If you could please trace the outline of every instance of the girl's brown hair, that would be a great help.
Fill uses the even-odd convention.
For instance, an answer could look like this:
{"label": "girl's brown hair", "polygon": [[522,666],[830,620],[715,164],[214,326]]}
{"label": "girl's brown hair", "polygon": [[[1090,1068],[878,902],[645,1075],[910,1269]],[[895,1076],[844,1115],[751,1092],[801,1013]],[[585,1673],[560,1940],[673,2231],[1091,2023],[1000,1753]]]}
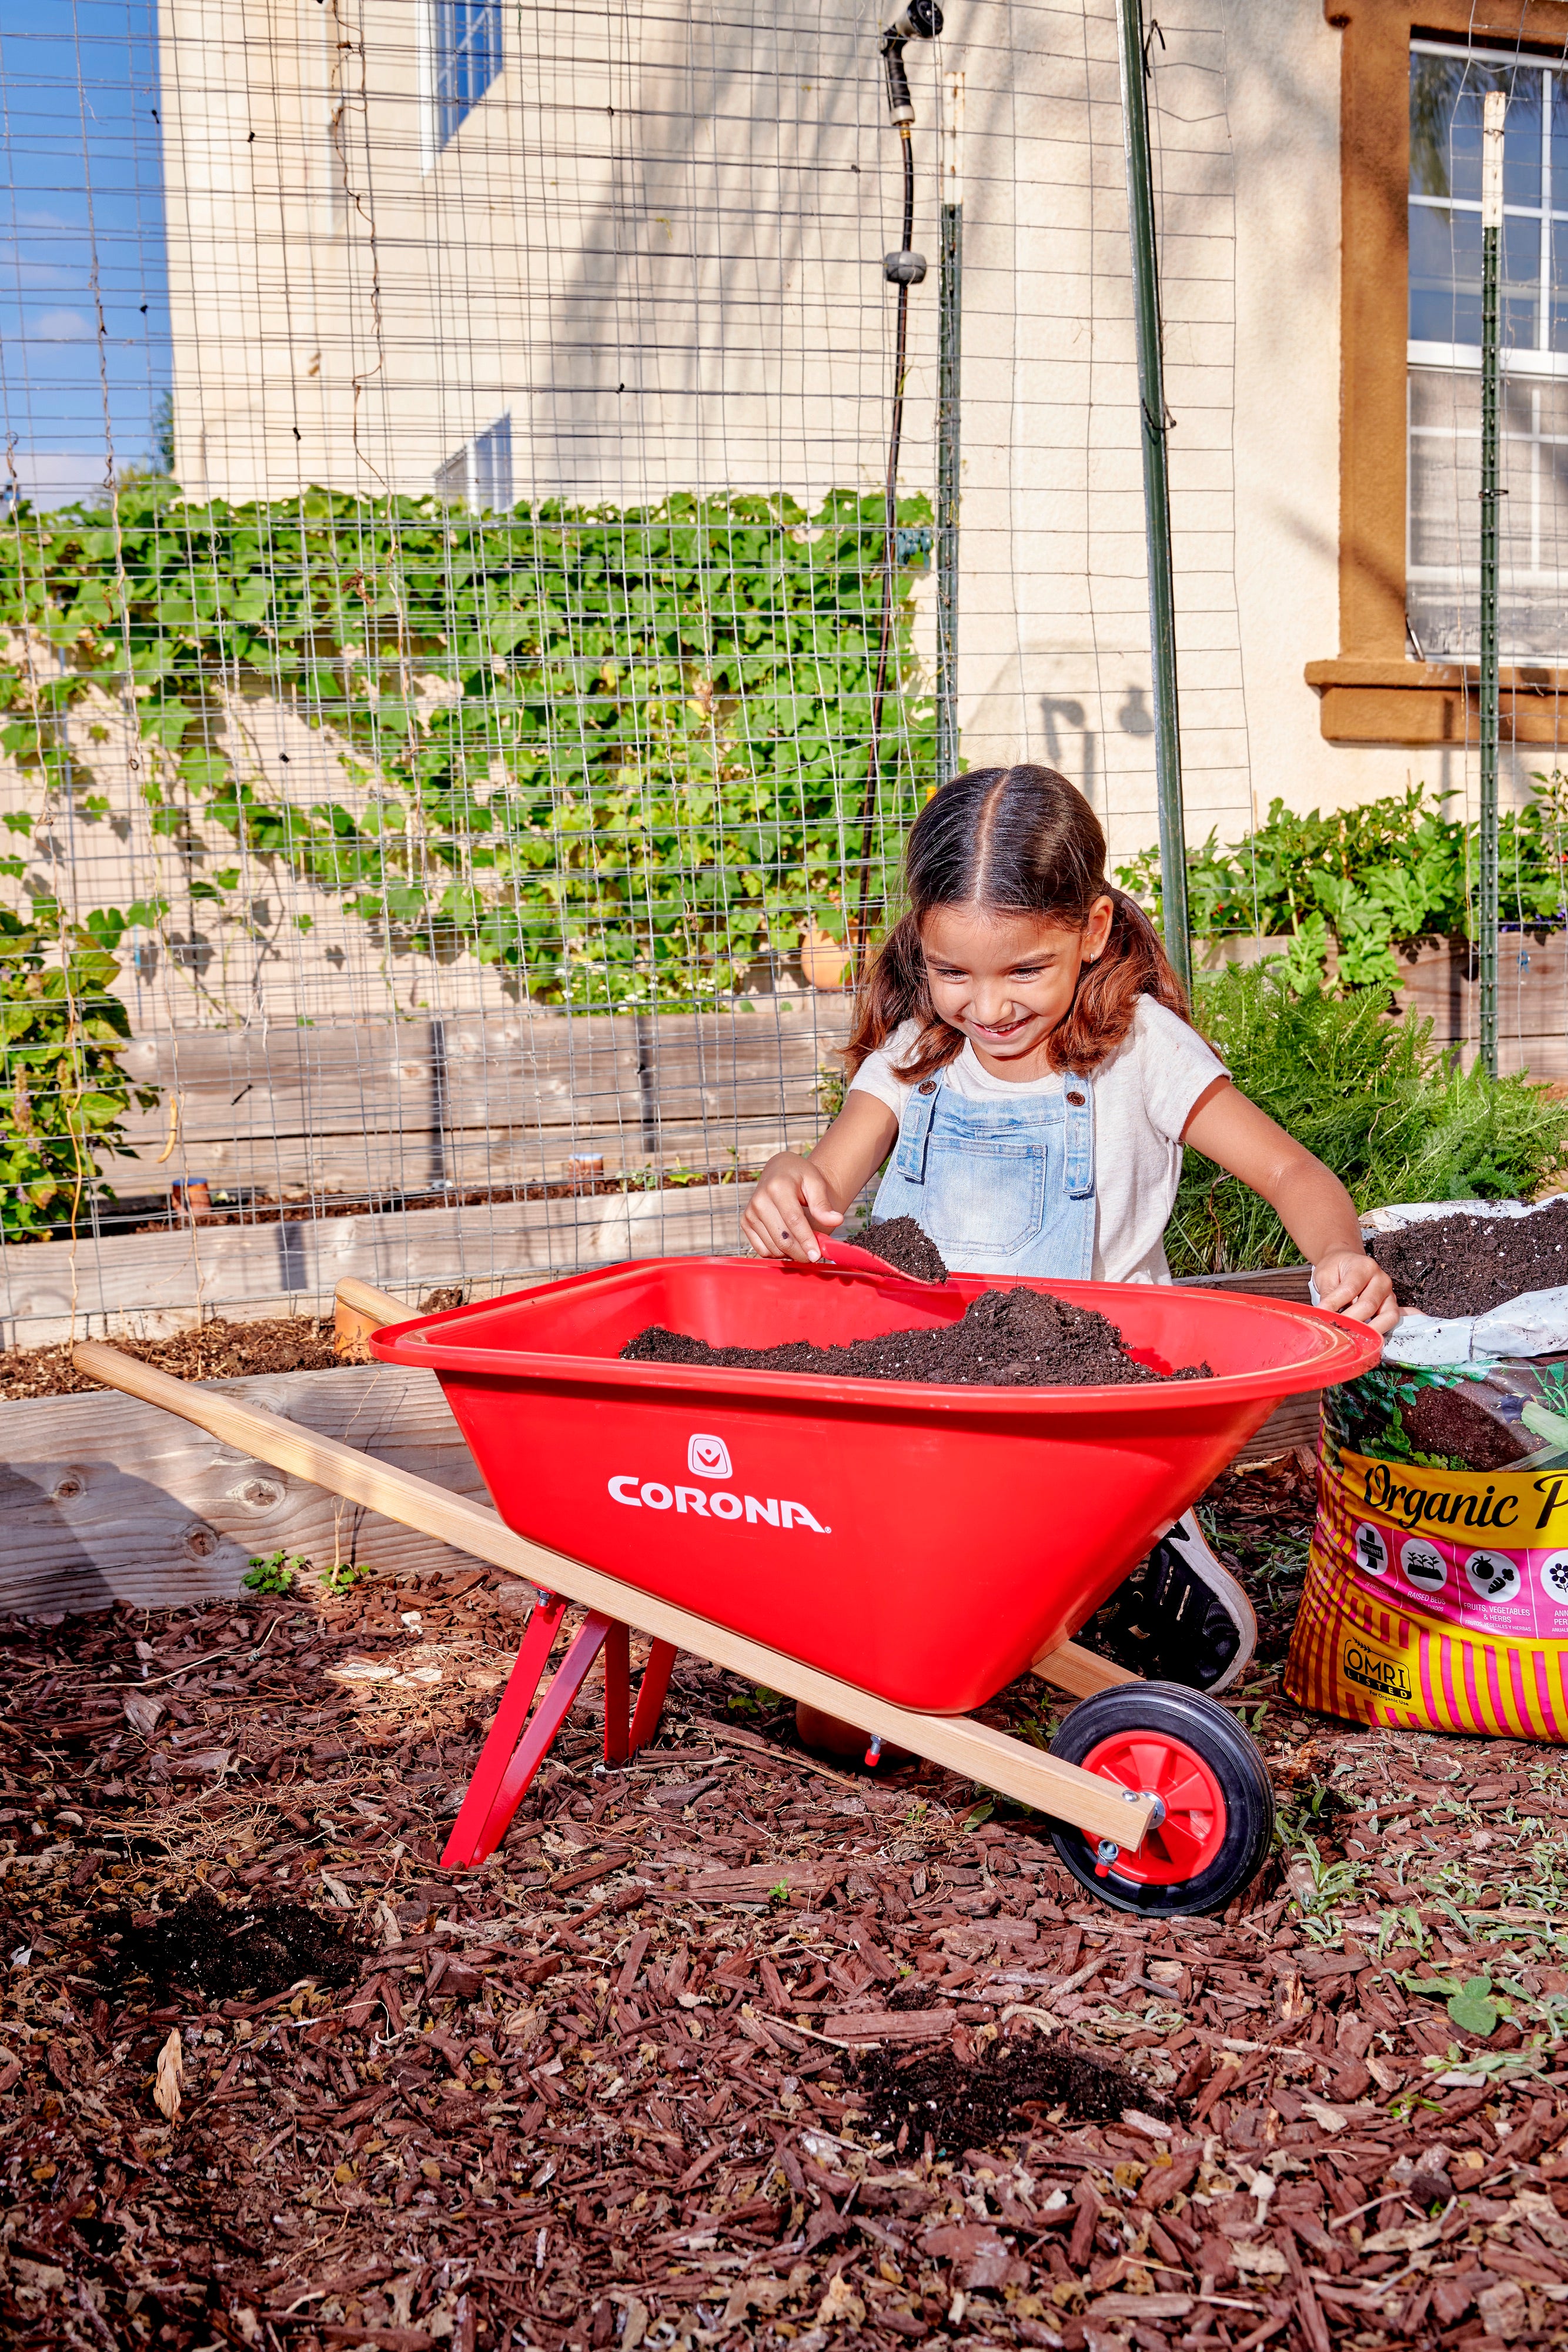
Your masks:
{"label": "girl's brown hair", "polygon": [[906,1022],[916,1021],[920,1030],[898,1073],[903,1079],[919,1079],[947,1065],[963,1049],[963,1035],[938,1018],[930,1001],[921,935],[924,918],[941,906],[975,906],[994,913],[1028,914],[1081,931],[1097,898],[1109,898],[1113,910],[1110,936],[1100,960],[1083,967],[1071,1007],[1046,1043],[1051,1067],[1090,1072],[1114,1052],[1129,1032],[1140,995],[1148,994],[1184,1019],[1190,1018],[1187,997],[1151,923],[1133,900],[1106,882],[1104,835],[1086,800],[1062,775],[1048,768],[1027,764],[961,773],[937,791],[917,817],[906,845],[904,868],[909,908],[877,954],[858,994],[853,1032],[843,1054],[851,1076]]}

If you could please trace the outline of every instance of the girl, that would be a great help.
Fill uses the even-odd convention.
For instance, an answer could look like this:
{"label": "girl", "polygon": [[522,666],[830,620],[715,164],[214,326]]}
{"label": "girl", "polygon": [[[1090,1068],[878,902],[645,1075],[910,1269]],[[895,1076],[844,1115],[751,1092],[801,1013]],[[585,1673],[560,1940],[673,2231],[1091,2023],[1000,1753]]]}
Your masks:
{"label": "girl", "polygon": [[[1364,1252],[1354,1207],[1340,1180],[1236,1089],[1219,1060],[1189,1023],[1186,997],[1147,918],[1105,878],[1105,838],[1086,800],[1054,770],[1022,764],[961,774],[936,792],[915,823],[906,848],[907,911],[883,945],[862,988],[846,1057],[852,1078],[843,1108],[809,1157],[781,1151],[767,1163],[744,1215],[746,1235],[760,1255],[810,1258],[885,1160],[873,1217],[915,1217],[955,1271],[1131,1282],[1170,1281],[1162,1236],[1176,1194],[1186,1142],[1266,1198],[1311,1264],[1322,1305],[1387,1331],[1398,1317],[1390,1280]],[[1244,1593],[1207,1548],[1189,1513],[1153,1552],[1139,1611],[1165,1675],[1214,1690],[1235,1679],[1249,1655],[1256,1625]]]}

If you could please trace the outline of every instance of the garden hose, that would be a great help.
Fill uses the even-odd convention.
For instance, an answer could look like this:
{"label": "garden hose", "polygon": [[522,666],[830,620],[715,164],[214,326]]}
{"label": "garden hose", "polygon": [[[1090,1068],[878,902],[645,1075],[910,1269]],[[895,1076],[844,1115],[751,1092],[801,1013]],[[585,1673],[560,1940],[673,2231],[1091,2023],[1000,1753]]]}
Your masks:
{"label": "garden hose", "polygon": [[884,278],[897,289],[894,373],[885,483],[877,659],[873,691],[863,804],[860,896],[853,934],[853,971],[858,982],[863,969],[872,916],[872,862],[879,797],[881,734],[894,631],[897,542],[897,484],[903,427],[910,287],[922,283],[927,272],[925,257],[913,249],[915,177],[912,135],[915,111],[903,54],[908,38],[934,39],[942,30],[942,12],[936,0],[913,0],[883,31],[882,43],[891,120],[900,137],[903,172],[902,236],[899,248],[883,256]]}

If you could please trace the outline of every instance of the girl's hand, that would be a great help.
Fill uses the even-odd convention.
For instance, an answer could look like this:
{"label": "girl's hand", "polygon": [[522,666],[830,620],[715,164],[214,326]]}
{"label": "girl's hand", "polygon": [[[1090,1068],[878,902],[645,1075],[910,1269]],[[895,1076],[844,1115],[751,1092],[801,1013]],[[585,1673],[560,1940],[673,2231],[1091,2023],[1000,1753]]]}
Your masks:
{"label": "girl's hand", "polygon": [[1392,1332],[1401,1314],[1389,1276],[1363,1252],[1345,1248],[1331,1251],[1313,1265],[1313,1277],[1321,1306],[1352,1319],[1367,1322],[1381,1333]]}
{"label": "girl's hand", "polygon": [[815,1261],[821,1257],[815,1234],[830,1230],[843,1221],[824,1174],[802,1155],[788,1151],[777,1154],[766,1164],[742,1218],[743,1230],[753,1249],[762,1256]]}

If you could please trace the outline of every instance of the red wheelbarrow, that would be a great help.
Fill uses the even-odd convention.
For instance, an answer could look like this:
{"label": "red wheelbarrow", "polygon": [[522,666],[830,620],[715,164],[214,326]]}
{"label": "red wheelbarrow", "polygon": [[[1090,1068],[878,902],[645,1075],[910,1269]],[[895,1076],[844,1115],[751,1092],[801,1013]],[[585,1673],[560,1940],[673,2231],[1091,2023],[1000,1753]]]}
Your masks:
{"label": "red wheelbarrow", "polygon": [[[1379,1360],[1377,1335],[1322,1310],[1242,1293],[1073,1283],[1030,1285],[1108,1314],[1136,1357],[1162,1370],[1206,1360],[1212,1379],[1115,1388],[998,1390],[622,1361],[625,1341],[653,1322],[723,1345],[845,1339],[957,1318],[988,1281],[957,1275],[944,1287],[735,1258],[637,1261],[411,1322],[396,1301],[353,1282],[340,1286],[340,1320],[357,1318],[375,1356],[435,1371],[501,1516],[251,1406],[188,1387],[97,1343],[75,1350],[83,1370],[193,1420],[263,1459],[437,1537],[543,1587],[442,1860],[469,1867],[495,1850],[594,1661],[603,1653],[606,1763],[622,1763],[656,1728],[675,1652],[682,1647],[1029,1804],[1049,1817],[1062,1862],[1098,1897],[1124,1910],[1170,1915],[1219,1909],[1251,1879],[1269,1851],[1274,1807],[1262,1758],[1228,1710],[1192,1690],[1141,1681],[1069,1639],[1287,1395],[1357,1377]],[[1081,1699],[1047,1753],[976,1721],[971,1712],[1027,1668]],[[568,1601],[590,1612],[529,1719]],[[631,1721],[629,1627],[653,1637]]]}

